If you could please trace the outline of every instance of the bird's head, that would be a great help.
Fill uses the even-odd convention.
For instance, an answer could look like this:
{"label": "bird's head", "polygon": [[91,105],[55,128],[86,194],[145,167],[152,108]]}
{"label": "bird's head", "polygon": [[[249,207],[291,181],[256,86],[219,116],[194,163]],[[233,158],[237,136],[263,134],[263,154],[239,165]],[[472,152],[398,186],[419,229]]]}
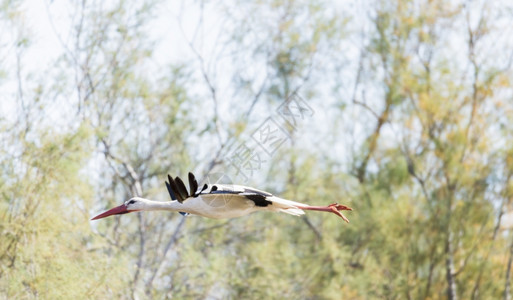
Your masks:
{"label": "bird's head", "polygon": [[145,206],[145,199],[143,199],[138,197],[134,197],[126,201],[121,205],[113,208],[105,212],[100,214],[90,220],[95,220],[107,217],[113,215],[124,214],[143,210]]}

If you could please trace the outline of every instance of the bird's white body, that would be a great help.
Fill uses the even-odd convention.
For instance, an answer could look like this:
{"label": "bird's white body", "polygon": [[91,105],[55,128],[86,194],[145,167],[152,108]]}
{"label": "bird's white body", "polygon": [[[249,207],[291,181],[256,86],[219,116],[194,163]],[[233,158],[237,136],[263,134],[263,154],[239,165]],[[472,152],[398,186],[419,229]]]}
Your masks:
{"label": "bird's white body", "polygon": [[249,187],[238,185],[214,184],[204,184],[200,190],[198,184],[193,174],[189,172],[189,178],[190,190],[188,191],[183,182],[179,177],[173,178],[168,176],[169,182],[165,182],[172,201],[164,202],[156,201],[138,197],[131,198],[121,205],[105,212],[93,218],[94,220],[117,214],[121,214],[138,211],[151,211],[160,210],[187,213],[215,219],[223,219],[240,217],[258,211],[282,212],[293,215],[298,216],[305,214],[304,210],[311,210],[331,212],[336,214],[348,222],[347,218],[338,210],[352,210],[349,207],[335,203],[328,206],[312,206],[302,203],[284,199],[275,196],[270,193]]}
{"label": "bird's white body", "polygon": [[138,197],[131,198],[138,202],[128,206],[128,210],[143,211],[163,210],[167,211],[182,212],[214,219],[221,219],[241,217],[257,211],[267,211],[282,212],[298,216],[306,213],[298,207],[306,207],[308,205],[288,200],[273,196],[266,198],[273,203],[264,207],[256,206],[254,201],[250,200],[243,196],[236,194],[205,194],[194,198],[192,197],[181,203],[175,200],[164,202],[151,200]]}

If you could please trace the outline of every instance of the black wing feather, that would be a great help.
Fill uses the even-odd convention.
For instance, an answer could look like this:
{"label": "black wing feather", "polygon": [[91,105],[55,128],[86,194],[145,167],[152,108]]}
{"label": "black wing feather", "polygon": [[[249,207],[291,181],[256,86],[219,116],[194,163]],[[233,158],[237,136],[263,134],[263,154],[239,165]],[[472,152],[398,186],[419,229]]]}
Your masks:
{"label": "black wing feather", "polygon": [[[198,183],[194,175],[190,171],[188,174],[190,193],[188,192],[183,180],[177,176],[173,179],[169,174],[168,177],[169,182],[166,182],[166,186],[171,198],[171,199],[179,201],[181,203],[190,197],[196,197],[208,189],[208,185],[206,184],[198,191]],[[264,207],[272,204],[272,201],[268,200],[267,197],[272,197],[271,193],[266,192],[246,187],[242,190],[236,190],[228,188],[224,186],[219,189],[217,185],[213,185],[211,190],[204,193],[211,194],[239,194],[254,202],[256,206]]]}
{"label": "black wing feather", "polygon": [[241,195],[254,202],[256,206],[261,207],[267,207],[268,205],[272,205],[272,201],[267,200],[265,195],[259,194],[248,194],[242,193]]}
{"label": "black wing feather", "polygon": [[166,186],[170,195],[172,200],[176,200],[181,203],[190,197],[196,197],[204,190],[208,187],[206,183],[203,187],[201,191],[198,191],[198,183],[194,175],[190,171],[188,174],[190,193],[188,192],[186,187],[182,179],[177,176],[173,179],[169,174],[168,177],[169,182],[166,182]]}
{"label": "black wing feather", "polygon": [[169,194],[172,200],[177,200],[177,199],[173,191],[172,190],[171,186],[166,180],[165,184],[166,182],[166,186]]}
{"label": "black wing feather", "polygon": [[183,200],[182,201],[188,198],[189,196],[187,190],[183,181],[177,176],[175,179],[175,182],[178,188],[178,194],[179,192]]}
{"label": "black wing feather", "polygon": [[195,196],[196,193],[198,188],[198,184],[197,180],[196,180],[194,175],[190,172],[189,171],[188,175],[190,190],[190,196]]}
{"label": "black wing feather", "polygon": [[179,191],[179,189],[176,183],[173,178],[169,175],[168,174],[169,185],[172,191],[176,198],[176,200],[180,202],[181,203],[183,202],[184,198],[182,198],[182,194]]}

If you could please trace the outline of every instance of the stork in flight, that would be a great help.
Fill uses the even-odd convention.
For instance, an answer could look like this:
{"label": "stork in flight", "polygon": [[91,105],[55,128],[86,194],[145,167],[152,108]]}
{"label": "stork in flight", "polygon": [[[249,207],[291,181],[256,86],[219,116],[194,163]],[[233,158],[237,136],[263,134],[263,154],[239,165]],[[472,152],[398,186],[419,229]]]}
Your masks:
{"label": "stork in flight", "polygon": [[297,216],[303,215],[305,210],[321,211],[334,213],[349,223],[349,221],[339,210],[353,210],[346,206],[335,203],[327,206],[312,206],[302,203],[284,199],[274,196],[270,193],[245,186],[220,184],[204,184],[200,190],[198,187],[198,183],[193,174],[189,172],[188,176],[190,188],[188,192],[183,181],[178,176],[174,179],[168,175],[169,182],[166,182],[167,189],[171,197],[172,201],[164,202],[156,201],[138,197],[134,197],[126,201],[122,205],[115,207],[91,219],[94,220],[104,218],[112,215],[123,214],[140,211],[150,211],[159,210],[179,212],[183,214],[193,214],[216,219],[240,217],[258,211],[265,211],[282,212]]}

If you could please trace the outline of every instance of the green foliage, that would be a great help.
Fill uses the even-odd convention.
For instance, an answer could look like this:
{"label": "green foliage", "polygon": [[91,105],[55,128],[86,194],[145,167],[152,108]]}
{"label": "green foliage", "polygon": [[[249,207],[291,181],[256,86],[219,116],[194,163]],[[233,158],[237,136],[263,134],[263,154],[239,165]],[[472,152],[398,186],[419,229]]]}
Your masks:
{"label": "green foliage", "polygon": [[[37,48],[38,41],[25,19],[28,12],[24,1],[0,1],[0,21],[2,33],[0,69],[0,91],[10,101],[0,113],[0,299],[104,299],[207,299],[404,299],[495,299],[509,297],[513,256],[510,228],[502,226],[513,206],[513,128],[511,42],[502,32],[504,24],[512,26],[507,11],[484,2],[460,4],[441,1],[370,1],[364,11],[353,16],[354,7],[322,1],[264,1],[202,2],[169,7],[159,1],[88,1],[67,4],[69,28],[52,27],[63,51],[45,67],[32,69],[29,53]],[[242,178],[231,173],[229,156],[268,116],[281,120],[274,112],[295,91],[315,110],[314,116],[302,118],[297,128],[287,127],[292,138],[243,184],[261,183],[263,187],[285,198],[320,206],[336,202],[352,206],[349,225],[332,215],[310,212],[299,218],[282,214],[260,213],[233,220],[213,220],[162,213],[131,214],[90,223],[91,215],[135,195],[163,200],[168,198],[163,184],[166,174],[184,176],[188,170],[201,175],[216,171],[231,174],[236,184]],[[178,63],[160,63],[159,37],[184,41],[184,50],[175,44],[165,51],[182,53]],[[181,27],[159,36],[153,34],[172,17]],[[55,14],[53,2],[47,4],[50,20]]]}
{"label": "green foliage", "polygon": [[[92,134],[88,127],[80,127],[74,133],[60,135],[44,133],[43,129],[39,132],[40,140],[36,142],[25,142],[23,153],[13,168],[4,171],[3,176],[11,178],[1,185],[0,192],[4,195],[0,212],[1,220],[0,255],[1,259],[0,272],[4,279],[0,285],[0,293],[7,298],[64,298],[99,297],[110,294],[123,284],[123,269],[119,263],[122,257],[111,260],[93,248],[93,244],[106,248],[105,242],[95,242],[96,238],[91,231],[87,221],[89,216],[84,209],[91,207],[91,185],[80,177],[80,170],[90,151],[87,142]],[[23,176],[17,177],[19,170],[23,170]],[[82,206],[83,210],[75,209]]]}

